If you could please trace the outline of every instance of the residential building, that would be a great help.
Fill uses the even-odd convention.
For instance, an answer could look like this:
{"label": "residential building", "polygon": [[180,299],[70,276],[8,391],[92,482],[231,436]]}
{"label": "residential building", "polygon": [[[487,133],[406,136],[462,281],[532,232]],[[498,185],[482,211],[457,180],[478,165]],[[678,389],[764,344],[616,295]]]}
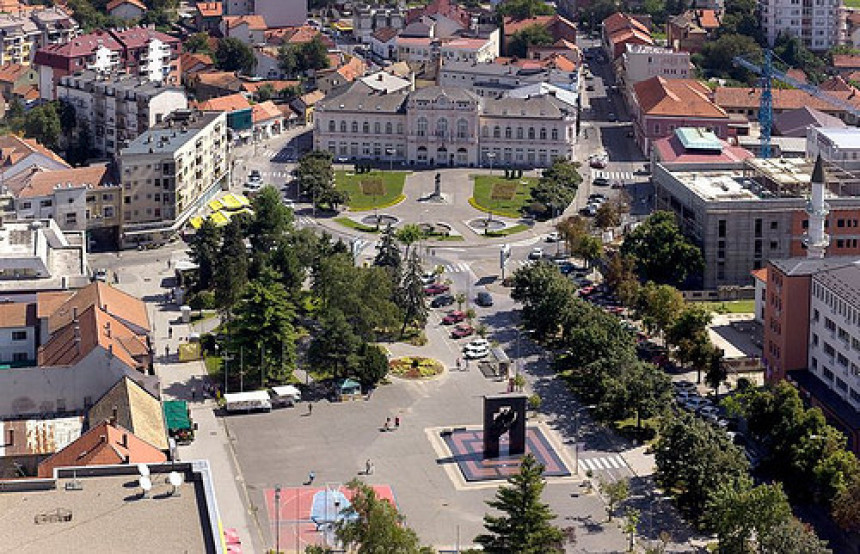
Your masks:
{"label": "residential building", "polygon": [[[800,89],[785,89],[773,88],[772,93],[772,110],[775,116],[785,111],[796,110],[804,107],[808,107],[838,118],[850,125],[857,125],[860,119],[845,109]],[[713,101],[730,114],[742,114],[751,121],[757,121],[760,104],[761,88],[728,87],[718,86],[713,90]],[[827,91],[828,95],[845,102],[849,102],[860,108],[860,94],[852,90],[847,91]]]}
{"label": "residential building", "polygon": [[21,293],[45,290],[62,290],[79,287],[88,282],[90,277],[86,258],[87,247],[83,233],[75,232],[63,233],[54,219],[16,222],[5,221],[0,229],[0,292],[4,293],[17,292]]}
{"label": "residential building", "polygon": [[671,50],[666,48],[640,44],[627,43],[622,58],[622,64],[623,70],[622,75],[624,83],[629,87],[636,83],[655,77],[661,77],[665,79],[688,79],[691,67],[690,56],[688,52]]}
{"label": "residential building", "polygon": [[111,0],[105,8],[109,15],[118,19],[130,21],[140,19],[148,10],[145,4],[139,0]]}
{"label": "residential building", "polygon": [[526,28],[533,26],[539,26],[545,29],[552,38],[553,42],[563,39],[571,43],[575,44],[577,35],[576,27],[574,23],[558,14],[548,16],[538,16],[522,19],[517,19],[510,17],[505,17],[502,26],[503,33],[502,38],[502,51],[505,55],[509,55],[508,46],[513,35]]}
{"label": "residential building", "polygon": [[[35,166],[47,169],[67,169],[71,167],[68,163],[52,151],[42,145],[35,139],[28,139],[10,134],[0,136],[0,176],[4,180],[8,179]],[[4,194],[4,187],[0,184],[0,195]]]}
{"label": "residential building", "polygon": [[130,245],[152,241],[160,242],[168,239],[178,232],[192,213],[210,199],[222,188],[226,189],[229,182],[227,119],[225,113],[204,113],[187,110],[176,110],[160,123],[150,128],[121,150],[118,157],[121,179],[124,188],[123,243]]}
{"label": "residential building", "polygon": [[844,43],[846,39],[846,26],[845,13],[842,0],[818,0],[815,5],[799,4],[791,0],[758,0],[761,26],[768,44],[773,44],[781,32],[797,36],[809,50],[821,52]]}
{"label": "residential building", "polygon": [[74,106],[79,129],[85,127],[89,129],[92,139],[92,146],[96,151],[113,156],[128,142],[132,141],[147,129],[161,121],[172,111],[188,108],[187,98],[183,89],[166,87],[160,81],[147,81],[131,75],[106,76],[90,69],[71,76],[62,77],[57,86],[57,99]]}
{"label": "residential building", "polygon": [[252,14],[254,13],[254,0],[227,0],[223,2],[223,16],[242,16]]}
{"label": "residential building", "polygon": [[764,326],[766,319],[766,313],[765,309],[768,301],[766,292],[768,279],[768,266],[750,272],[754,280],[755,293],[754,294],[754,321],[760,325]]}
{"label": "residential building", "polygon": [[180,55],[179,65],[182,69],[182,84],[189,87],[193,87],[196,80],[196,76],[201,73],[214,71],[214,62],[209,54],[192,53],[186,52]]}
{"label": "residential building", "polygon": [[17,64],[0,65],[0,94],[2,98],[7,104],[16,99],[20,101],[26,106],[28,102],[28,97],[34,93],[38,99],[38,73],[37,69],[29,65]]}
{"label": "residential building", "polygon": [[213,71],[201,71],[192,78],[190,84],[193,88],[195,98],[200,101],[204,101],[221,96],[239,92],[243,89],[244,81],[233,72]]}
{"label": "residential building", "polygon": [[38,343],[36,309],[35,304],[7,302],[0,305],[0,365],[6,366],[13,363],[18,365],[32,363],[36,360],[36,348]]}
{"label": "residential building", "polygon": [[286,27],[299,26],[304,24],[308,17],[308,4],[306,0],[254,0],[254,13],[263,17],[269,27]]}
{"label": "residential building", "polygon": [[300,123],[307,125],[313,125],[313,115],[316,104],[325,98],[325,93],[319,90],[317,90],[305,94],[293,100],[290,104],[291,108],[297,113]]}
{"label": "residential building", "polygon": [[280,108],[270,100],[252,105],[253,131],[254,140],[264,140],[278,135],[284,130],[284,115]]}
{"label": "residential building", "polygon": [[121,227],[121,207],[122,189],[105,164],[71,169],[45,170],[37,166],[6,180],[6,186],[14,199],[14,218],[22,221],[52,218],[63,231],[77,231],[86,232],[90,246],[98,245],[103,248],[116,247]]}
{"label": "residential building", "polygon": [[363,76],[367,69],[365,62],[360,58],[356,56],[351,56],[347,62],[334,69],[317,72],[316,79],[316,85],[317,89],[327,94],[337,87],[350,83]]}
{"label": "residential building", "polygon": [[67,43],[80,34],[80,28],[77,23],[62,6],[57,5],[49,8],[39,9],[30,12],[31,19],[35,23],[41,34],[39,41],[39,47],[46,47],[51,45]]}
{"label": "residential building", "polygon": [[433,0],[426,5],[408,9],[406,17],[406,25],[417,21],[432,22],[436,32],[434,36],[444,38],[452,36],[459,30],[469,28],[475,17],[470,11],[450,0]]}
{"label": "residential building", "polygon": [[158,398],[146,390],[133,380],[127,377],[123,377],[89,408],[87,414],[90,425],[108,421],[127,429],[159,451],[166,452],[169,448],[168,433],[161,402]]}
{"label": "residential building", "polygon": [[198,2],[195,4],[194,15],[196,29],[201,32],[211,33],[214,31],[219,30],[221,19],[224,13],[222,2],[207,2]]}
{"label": "residential building", "polygon": [[808,106],[804,106],[793,110],[784,111],[773,119],[772,131],[774,135],[781,137],[789,137],[802,138],[805,140],[811,127],[845,128],[845,123],[838,118],[824,113]]}
{"label": "residential building", "polygon": [[486,99],[464,89],[433,86],[407,93],[386,94],[359,82],[327,97],[316,105],[314,125],[314,148],[328,150],[339,157],[393,161],[416,165],[467,166],[489,165],[494,158],[497,166],[548,166],[555,157],[571,157],[575,140],[576,110],[550,93],[522,98]]}
{"label": "residential building", "polygon": [[[671,211],[676,214],[680,227],[703,250],[705,270],[702,286],[707,289],[752,284],[751,271],[764,267],[768,259],[780,259],[806,255],[807,248],[803,241],[810,224],[806,210],[814,164],[802,158],[768,159],[748,158],[740,162],[714,162],[680,163],[660,162],[654,164],[652,181],[655,188],[655,209]],[[860,180],[837,168],[828,166],[826,199],[831,209],[825,220],[825,225],[832,237],[828,256],[860,255],[857,226],[860,215]]]}
{"label": "residential building", "polygon": [[445,39],[398,37],[395,41],[398,60],[413,63],[430,62],[434,63],[438,60],[472,63],[485,63],[490,62],[498,56],[497,44],[490,39],[468,38],[461,38]]}
{"label": "residential building", "polygon": [[253,111],[251,103],[244,94],[237,93],[230,95],[214,98],[197,105],[198,109],[205,113],[225,113],[228,132],[228,137],[235,143],[249,142],[253,137]]}
{"label": "residential building", "polygon": [[716,39],[716,33],[721,24],[721,12],[714,9],[693,9],[680,14],[669,19],[666,26],[667,34],[667,43],[671,49],[693,53],[699,53],[706,41]]}
{"label": "residential building", "polygon": [[398,30],[391,27],[383,27],[374,31],[369,38],[369,45],[372,53],[382,59],[389,60],[397,58],[397,47],[396,45]]}
{"label": "residential building", "polygon": [[2,64],[28,64],[32,61],[35,51],[40,45],[41,31],[30,17],[24,14],[0,14],[0,52]]}
{"label": "residential building", "polygon": [[635,17],[624,13],[616,12],[605,19],[602,24],[602,40],[603,46],[610,60],[615,60],[624,53],[628,44],[653,45],[653,41],[649,27]]}
{"label": "residential building", "polygon": [[[215,489],[209,463],[205,460],[149,464],[151,492],[145,494],[138,485],[141,478],[136,464],[130,463],[138,451],[129,452],[113,434],[106,446],[97,446],[103,433],[94,433],[93,447],[103,453],[114,447],[130,459],[106,466],[94,466],[70,460],[71,467],[56,467],[48,479],[16,479],[13,486],[6,486],[0,497],[0,504],[4,511],[4,530],[7,543],[19,545],[18,551],[22,554],[41,552],[63,552],[67,554],[84,554],[88,552],[225,552],[222,523],[214,493]],[[176,488],[168,483],[168,476],[175,472],[181,484]],[[13,506],[27,506],[26,511]],[[156,534],[145,529],[157,529]]]}
{"label": "residential building", "polygon": [[438,82],[441,87],[459,87],[473,92],[481,97],[494,98],[500,98],[511,90],[530,84],[547,83],[569,90],[574,91],[578,90],[579,75],[577,70],[569,71],[539,67],[522,67],[511,62],[503,63],[484,63],[480,64],[465,62],[445,61],[438,74]]}
{"label": "residential building", "polygon": [[222,36],[235,38],[248,45],[261,45],[266,43],[265,33],[268,28],[266,20],[261,15],[242,15],[240,16],[226,16],[221,19],[220,29]]}
{"label": "residential building", "polygon": [[841,126],[843,127],[810,127],[806,136],[806,156],[810,159],[815,159],[820,155],[823,159],[833,165],[849,170],[855,170],[860,169],[860,129]]}
{"label": "residential building", "polygon": [[724,140],[728,137],[729,116],[725,111],[709,99],[710,89],[704,84],[698,81],[689,79],[667,79],[658,76],[634,84],[629,99],[630,110],[635,139],[643,153],[648,154],[653,140],[672,135],[676,129],[683,127],[695,127],[708,129]]}
{"label": "residential building", "polygon": [[121,55],[125,71],[133,75],[138,75],[152,82],[159,82],[169,86],[179,86],[181,82],[181,69],[179,62],[181,47],[180,39],[155,30],[150,27],[137,27],[110,31],[122,48]]}
{"label": "residential building", "polygon": [[847,76],[860,70],[860,55],[852,54],[836,54],[832,56],[832,67],[837,70],[838,73],[843,76]]}
{"label": "residential building", "polygon": [[37,476],[38,464],[62,449],[80,437],[84,427],[84,416],[63,414],[52,416],[48,415],[29,418],[0,420],[0,432],[2,432],[3,443],[0,447],[0,480]]}
{"label": "residential building", "polygon": [[364,43],[368,43],[371,35],[376,31],[383,28],[388,27],[399,30],[404,28],[406,24],[406,14],[401,7],[395,7],[385,8],[367,5],[359,5],[354,8],[353,15],[353,33],[356,39]]}

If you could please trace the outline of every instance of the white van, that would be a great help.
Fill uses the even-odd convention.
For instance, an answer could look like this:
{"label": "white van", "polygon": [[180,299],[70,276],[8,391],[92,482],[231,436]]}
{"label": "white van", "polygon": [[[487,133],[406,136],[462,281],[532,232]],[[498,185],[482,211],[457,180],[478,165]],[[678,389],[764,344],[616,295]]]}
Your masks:
{"label": "white van", "polygon": [[301,400],[301,392],[296,386],[291,385],[272,387],[270,391],[272,405],[275,407],[291,407]]}
{"label": "white van", "polygon": [[272,405],[270,397],[268,392],[264,390],[254,391],[236,393],[227,393],[224,395],[226,411],[230,413],[240,412],[261,411],[271,411]]}

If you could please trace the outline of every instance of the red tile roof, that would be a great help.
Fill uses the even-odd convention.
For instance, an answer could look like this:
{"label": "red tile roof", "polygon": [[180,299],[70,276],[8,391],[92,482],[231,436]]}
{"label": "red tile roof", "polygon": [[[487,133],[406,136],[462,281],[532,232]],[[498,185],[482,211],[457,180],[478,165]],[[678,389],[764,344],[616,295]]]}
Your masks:
{"label": "red tile roof", "polygon": [[819,89],[824,91],[835,92],[850,92],[857,89],[849,85],[841,76],[837,75],[819,84]]}
{"label": "red tile roof", "polygon": [[[75,307],[80,314],[89,307],[94,306],[136,328],[148,331],[150,324],[145,305],[141,300],[103,282],[96,281],[77,291],[55,309],[48,314],[49,320],[49,334],[73,322]],[[45,301],[53,302],[53,297],[46,296]]]}
{"label": "red tile roof", "polygon": [[753,153],[739,146],[733,146],[722,140],[722,150],[718,152],[687,151],[683,146],[675,133],[669,136],[655,140],[652,144],[660,162],[684,164],[691,163],[738,162],[753,157]]}
{"label": "red tile roof", "polygon": [[145,463],[150,464],[167,462],[167,458],[164,452],[140,438],[130,431],[118,425],[105,421],[95,425],[80,437],[58,452],[41,462],[38,467],[38,476],[44,478],[51,477],[55,468],[63,467],[131,464]]}
{"label": "red tile roof", "polygon": [[363,75],[366,67],[363,61],[357,57],[352,57],[348,62],[337,69],[337,71],[348,83]]}
{"label": "red tile roof", "polygon": [[398,30],[391,27],[383,27],[377,30],[371,35],[374,39],[382,43],[386,43],[398,36]]}
{"label": "red tile roof", "polygon": [[0,135],[0,166],[12,165],[33,154],[40,154],[63,166],[70,167],[60,156],[43,146],[35,139],[27,139],[11,134]]}
{"label": "red tile roof", "polygon": [[199,104],[199,109],[203,111],[220,112],[230,112],[238,110],[247,109],[251,107],[251,105],[247,98],[241,92],[229,95],[213,98]]}
{"label": "red tile roof", "polygon": [[51,195],[58,185],[67,189],[70,183],[73,188],[85,187],[94,188],[101,187],[106,181],[108,177],[108,169],[106,165],[57,170],[45,170],[39,167],[34,167],[23,175],[21,179],[16,179],[14,184],[10,184],[9,187],[14,196],[18,198],[31,198]]}
{"label": "red tile roof", "polygon": [[283,117],[282,111],[271,101],[265,101],[252,106],[252,114],[253,122],[257,123]]}
{"label": "red tile roof", "polygon": [[240,16],[226,16],[222,18],[228,30],[243,24],[247,24],[250,30],[266,30],[268,27],[263,17],[259,15],[244,15]]}
{"label": "red tile roof", "polygon": [[720,27],[719,17],[716,11],[711,9],[704,9],[700,10],[697,10],[698,21],[700,26],[705,29],[715,29]]}
{"label": "red tile roof", "polygon": [[271,86],[276,92],[280,92],[284,90],[301,84],[300,81],[282,80],[266,80],[262,81],[244,82],[242,87],[245,92],[254,93],[258,92],[260,88],[267,86]]}
{"label": "red tile roof", "polygon": [[202,17],[219,17],[223,15],[223,6],[222,2],[198,2],[195,7]]}
{"label": "red tile roof", "polygon": [[6,64],[1,66],[0,67],[0,82],[9,83],[13,83],[30,71],[34,70],[33,67],[20,64]]}
{"label": "red tile roof", "polygon": [[148,11],[147,10],[147,6],[139,0],[113,0],[106,5],[106,10],[109,12],[124,4],[130,4],[138,8],[144,12]]}
{"label": "red tile roof", "polygon": [[752,276],[757,280],[767,283],[768,277],[768,267],[764,267],[759,269],[751,271]]}
{"label": "red tile roof", "polygon": [[34,62],[39,63],[38,54],[43,51],[53,55],[71,58],[85,57],[90,55],[96,51],[101,45],[113,51],[121,51],[122,47],[118,41],[108,33],[104,31],[95,31],[95,32],[79,36],[64,44],[51,45],[44,48],[37,52],[37,56]]}
{"label": "red tile roof", "polygon": [[838,69],[860,69],[860,55],[840,54],[833,56],[833,66]]}
{"label": "red tile roof", "polygon": [[728,119],[727,113],[720,107],[709,100],[708,95],[710,91],[707,86],[698,81],[690,79],[675,79],[667,80],[659,76],[634,84],[634,92],[638,103],[643,113],[650,116],[690,117],[723,118]]}
{"label": "red tile roof", "polygon": [[629,15],[620,12],[616,12],[608,17],[602,22],[606,33],[611,34],[622,28],[637,28],[642,32],[650,34],[650,32],[646,25],[635,18]]}
{"label": "red tile roof", "polygon": [[[778,89],[774,88],[772,92],[773,108],[780,111],[796,109],[806,106],[827,113],[837,113],[843,110],[822,99],[815,97],[800,89]],[[717,87],[713,94],[714,102],[727,110],[757,110],[760,103],[761,89],[742,87]],[[829,92],[830,95],[849,101],[854,101],[858,99],[856,93],[852,99],[852,92]]]}
{"label": "red tile roof", "polygon": [[119,31],[112,31],[112,33],[119,42],[127,48],[140,48],[148,44],[151,40],[156,39],[167,44],[180,44],[179,39],[156,30],[145,27],[135,27]]}

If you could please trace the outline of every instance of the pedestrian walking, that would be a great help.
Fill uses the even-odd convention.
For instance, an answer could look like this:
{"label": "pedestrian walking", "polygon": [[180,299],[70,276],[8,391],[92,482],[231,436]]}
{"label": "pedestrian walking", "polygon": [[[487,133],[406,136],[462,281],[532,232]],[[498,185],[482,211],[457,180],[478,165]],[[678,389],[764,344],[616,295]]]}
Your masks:
{"label": "pedestrian walking", "polygon": [[312,403],[308,403],[308,415],[311,415],[313,410],[313,405]]}
{"label": "pedestrian walking", "polygon": [[390,430],[391,418],[389,417],[387,417],[384,425],[384,429],[385,431],[389,431]]}
{"label": "pedestrian walking", "polygon": [[196,387],[192,386],[192,387],[191,391],[192,401],[196,401],[197,395]]}
{"label": "pedestrian walking", "polygon": [[169,349],[170,351],[169,345],[166,345],[165,348],[165,358],[169,358]]}
{"label": "pedestrian walking", "polygon": [[173,334],[173,329],[171,325],[168,330],[168,338],[171,338],[172,340]]}
{"label": "pedestrian walking", "polygon": [[367,475],[371,475],[373,471],[373,467],[370,459],[367,459],[366,462],[365,467],[366,465],[365,474]]}
{"label": "pedestrian walking", "polygon": [[313,483],[315,479],[315,473],[312,469],[309,473],[308,477],[308,481],[307,484],[309,485],[313,484]]}
{"label": "pedestrian walking", "polygon": [[459,358],[457,358],[456,362],[456,366],[458,371],[461,370],[461,359]]}
{"label": "pedestrian walking", "polygon": [[399,429],[400,425],[400,417],[398,416],[396,417],[395,418],[395,428],[398,429]]}

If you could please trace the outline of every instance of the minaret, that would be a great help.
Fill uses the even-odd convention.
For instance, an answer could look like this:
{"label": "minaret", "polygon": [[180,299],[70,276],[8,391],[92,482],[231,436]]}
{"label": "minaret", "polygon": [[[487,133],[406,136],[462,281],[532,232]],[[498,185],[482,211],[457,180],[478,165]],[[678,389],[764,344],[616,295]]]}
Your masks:
{"label": "minaret", "polygon": [[807,258],[824,258],[826,249],[830,242],[830,237],[825,231],[825,223],[829,210],[829,205],[824,201],[825,183],[825,175],[822,158],[819,153],[811,178],[811,196],[807,203],[806,210],[809,220],[808,230],[803,239],[804,243],[807,247]]}

